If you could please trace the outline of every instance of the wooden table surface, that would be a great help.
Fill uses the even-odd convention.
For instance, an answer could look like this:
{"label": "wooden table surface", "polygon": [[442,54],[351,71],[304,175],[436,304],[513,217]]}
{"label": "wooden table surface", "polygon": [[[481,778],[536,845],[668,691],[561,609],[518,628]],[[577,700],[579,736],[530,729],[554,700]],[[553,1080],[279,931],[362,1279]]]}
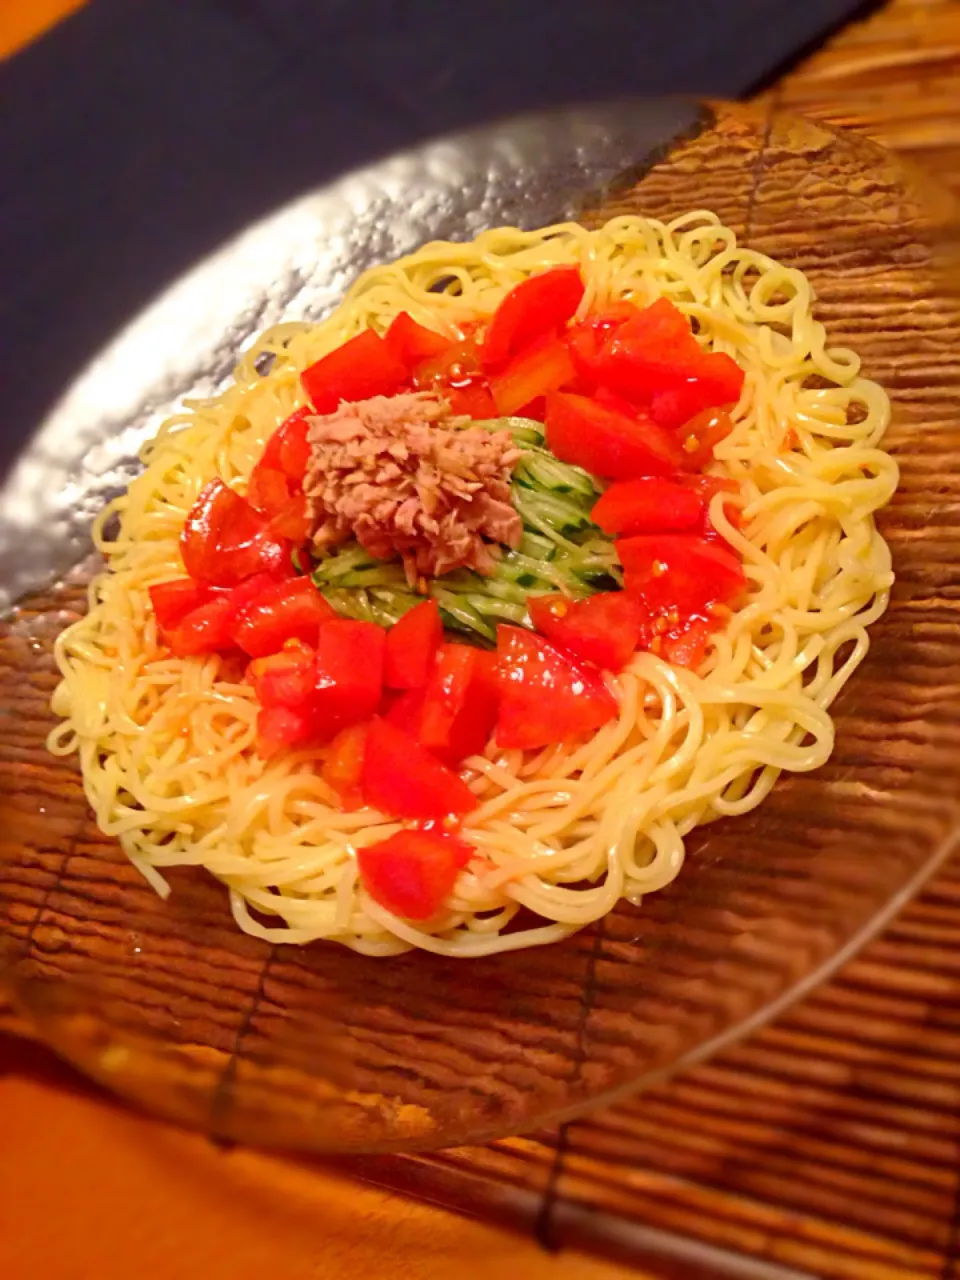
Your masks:
{"label": "wooden table surface", "polygon": [[[643,1103],[600,1113],[568,1131],[413,1160],[360,1161],[337,1166],[214,1148],[204,1140],[130,1113],[87,1085],[0,1019],[0,1275],[5,1280],[106,1280],[125,1274],[156,1280],[274,1275],[284,1280],[403,1274],[405,1280],[521,1273],[531,1280],[656,1275],[940,1277],[960,1276],[957,1217],[960,1157],[960,964],[947,958],[960,953],[960,873],[950,870],[831,986],[756,1038],[749,1052],[768,1069],[752,1077],[753,1097],[737,1102],[736,1084],[747,1050],[736,1050],[655,1092],[661,1128],[705,1090],[715,1110],[729,1108],[699,1145],[688,1143],[667,1166]],[[766,92],[776,104],[866,132],[913,156],[960,194],[960,0],[893,0],[810,56]],[[76,6],[75,0],[0,0],[0,57]],[[549,1255],[532,1239],[538,1203],[556,1177],[558,1147],[565,1157],[556,1238],[591,1249]],[[638,1258],[656,1259],[658,1227],[703,1238],[704,1249],[674,1271],[661,1259],[640,1270]],[[779,1136],[782,1152],[752,1145],[751,1107]],[[634,1158],[605,1158],[605,1134],[632,1135]],[[597,1207],[617,1216],[623,1230],[596,1230]],[[643,1227],[638,1204],[654,1198],[657,1222]],[[721,1224],[714,1233],[697,1229],[706,1218]],[[855,1206],[869,1188],[860,1218]]]}

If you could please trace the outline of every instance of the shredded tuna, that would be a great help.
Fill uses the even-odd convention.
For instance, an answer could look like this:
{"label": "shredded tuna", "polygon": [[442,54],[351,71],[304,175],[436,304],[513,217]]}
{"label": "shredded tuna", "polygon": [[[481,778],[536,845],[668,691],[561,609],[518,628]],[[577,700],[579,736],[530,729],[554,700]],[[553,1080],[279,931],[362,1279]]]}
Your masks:
{"label": "shredded tuna", "polygon": [[486,575],[494,568],[500,544],[517,548],[522,537],[522,522],[511,501],[510,477],[521,454],[507,431],[493,432],[466,424],[470,420],[451,417],[445,403],[432,393],[413,393],[342,404],[334,413],[310,419],[311,459],[305,482],[316,548],[324,551],[353,536],[372,555],[383,560],[401,556],[409,584],[425,590],[425,580],[465,566]]}

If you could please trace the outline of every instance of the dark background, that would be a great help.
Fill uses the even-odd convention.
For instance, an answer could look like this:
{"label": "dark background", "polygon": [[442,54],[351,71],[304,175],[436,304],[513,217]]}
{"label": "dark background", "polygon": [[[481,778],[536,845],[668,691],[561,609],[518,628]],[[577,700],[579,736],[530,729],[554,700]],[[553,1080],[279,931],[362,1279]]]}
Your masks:
{"label": "dark background", "polygon": [[254,219],[344,170],[436,134],[528,109],[630,94],[685,93],[737,98],[755,88],[845,19],[866,7],[858,0],[97,0],[0,68],[0,378],[5,404],[0,426],[0,474],[71,378],[129,317],[186,267]]}

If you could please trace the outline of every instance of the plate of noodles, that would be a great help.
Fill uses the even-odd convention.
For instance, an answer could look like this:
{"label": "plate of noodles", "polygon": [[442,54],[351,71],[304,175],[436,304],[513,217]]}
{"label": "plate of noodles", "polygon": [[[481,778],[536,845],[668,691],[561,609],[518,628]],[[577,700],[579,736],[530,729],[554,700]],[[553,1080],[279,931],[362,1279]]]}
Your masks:
{"label": "plate of noodles", "polygon": [[[943,640],[933,558],[944,524],[916,517],[941,441],[928,403],[902,371],[942,298],[903,173],[881,150],[815,126],[665,101],[534,118],[435,144],[361,172],[272,216],[206,262],[136,319],[57,406],[6,485],[0,564],[17,607],[5,625],[0,677],[24,713],[3,753],[13,850],[0,885],[4,952],[13,989],[56,1047],[123,1092],[224,1135],[298,1146],[387,1148],[471,1141],[543,1122],[694,1060],[783,1006],[874,931],[945,855],[956,814],[926,774],[943,743],[913,712],[931,635],[955,664],[958,640]],[[868,167],[874,194],[845,199]],[[909,300],[895,323],[884,290]]]}

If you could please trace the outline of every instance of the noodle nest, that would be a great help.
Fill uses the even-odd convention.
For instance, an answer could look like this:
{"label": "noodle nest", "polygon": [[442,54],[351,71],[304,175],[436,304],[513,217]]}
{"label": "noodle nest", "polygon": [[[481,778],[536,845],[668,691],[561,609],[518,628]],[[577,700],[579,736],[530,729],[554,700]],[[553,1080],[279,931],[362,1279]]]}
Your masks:
{"label": "noodle nest", "polygon": [[[55,754],[79,753],[86,793],[102,832],[113,836],[158,892],[168,893],[164,867],[201,865],[228,885],[234,918],[247,933],[278,942],[336,941],[381,957],[417,947],[448,956],[478,956],[556,940],[672,881],[683,864],[685,837],[700,823],[749,811],[766,797],[781,771],[812,771],[828,760],[835,736],[829,706],[868,651],[867,627],[886,609],[892,578],[890,554],[872,519],[897,486],[896,464],[879,446],[889,419],[889,402],[881,387],[861,377],[855,352],[828,346],[805,275],[737,244],[734,233],[709,212],[697,211],[670,222],[619,216],[593,232],[571,222],[531,232],[496,228],[465,244],[438,242],[359,277],[335,312],[320,324],[285,323],[265,333],[240,361],[233,380],[216,399],[187,403],[142,450],[144,470],[95,522],[94,539],[108,566],[89,586],[89,611],[58,638],[56,655],[62,677],[52,704],[61,721],[48,740]],[[695,674],[640,652],[613,682],[620,714],[586,743],[525,752],[494,747],[465,763],[463,775],[480,800],[463,833],[483,856],[462,872],[443,915],[422,926],[398,919],[371,900],[357,880],[354,849],[389,836],[399,825],[369,810],[344,814],[318,772],[322,748],[263,761],[255,750],[256,701],[239,668],[222,656],[181,660],[159,651],[147,588],[184,572],[177,542],[187,513],[203,486],[216,475],[240,490],[275,427],[305,402],[298,373],[367,326],[383,331],[399,310],[454,337],[462,324],[490,314],[507,291],[530,274],[558,264],[579,264],[586,286],[581,315],[622,297],[645,304],[665,295],[690,317],[701,343],[732,356],[747,373],[733,433],[717,447],[712,472],[737,480],[743,504],[738,529],[725,517],[722,494],[712,501],[710,519],[743,558],[749,592]],[[542,922],[508,928],[522,906]]]}

